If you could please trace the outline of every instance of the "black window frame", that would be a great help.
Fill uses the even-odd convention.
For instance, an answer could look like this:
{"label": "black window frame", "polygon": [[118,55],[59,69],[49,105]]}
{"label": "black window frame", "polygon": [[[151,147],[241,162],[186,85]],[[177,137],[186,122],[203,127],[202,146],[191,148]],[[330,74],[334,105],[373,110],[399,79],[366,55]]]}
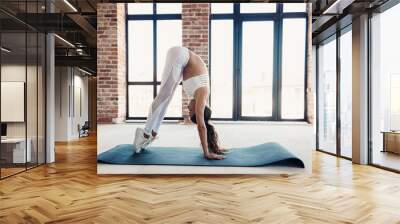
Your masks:
{"label": "black window frame", "polygon": [[[341,101],[341,54],[340,47],[341,41],[341,37],[348,32],[352,32],[352,23],[349,21],[345,21],[348,23],[341,28],[337,30],[330,35],[320,40],[316,44],[316,88],[316,150],[318,151],[351,161],[353,158],[342,155],[341,142],[341,107],[340,109]],[[336,61],[335,59],[336,67],[336,128],[336,151],[333,153],[320,148],[319,137],[319,131],[320,127],[319,120],[319,102],[320,92],[319,79],[320,75],[319,73],[320,69],[320,65],[319,60],[320,60],[319,49],[321,44],[325,44],[331,41],[336,41]]]}
{"label": "black window frame", "polygon": [[[233,79],[233,113],[231,118],[212,118],[212,120],[223,120],[234,121],[238,120],[251,121],[296,121],[307,122],[307,117],[308,113],[307,108],[308,70],[308,49],[309,42],[308,38],[309,26],[308,8],[305,12],[283,12],[283,3],[276,3],[276,12],[268,13],[240,13],[240,3],[233,3],[233,13],[219,14],[211,14],[211,5],[210,3],[209,22],[209,63],[208,67],[211,78],[211,21],[218,19],[222,20],[233,19],[234,33],[233,48],[234,66],[232,75]],[[244,116],[241,115],[241,51],[242,43],[241,44],[242,35],[241,30],[243,21],[274,21],[274,42],[273,95],[272,116],[268,117]],[[282,43],[283,19],[305,19],[306,24],[305,41],[304,92],[304,118],[294,119],[281,118],[281,103],[282,81]],[[157,14],[157,3],[153,3],[153,10],[152,14],[129,14],[126,6],[126,52],[128,52],[129,46],[129,37],[128,22],[134,20],[148,20],[153,21],[153,81],[144,82],[138,81],[129,81],[129,53],[126,54],[126,78],[127,82],[126,95],[127,102],[126,105],[126,120],[145,120],[147,117],[130,116],[129,111],[129,86],[140,85],[153,85],[153,98],[155,98],[157,93],[157,85],[161,85],[157,78],[157,20],[182,20],[182,13],[178,14]],[[183,120],[183,116],[179,117],[165,117],[164,120]],[[210,105],[213,102],[210,94]]]}
{"label": "black window frame", "polygon": [[[126,90],[126,120],[144,120],[148,117],[134,116],[130,116],[129,111],[129,87],[132,86],[138,85],[153,86],[153,100],[157,94],[157,87],[162,83],[157,80],[157,67],[158,63],[157,58],[157,21],[162,20],[182,20],[182,13],[161,14],[157,14],[157,4],[161,3],[148,3],[153,5],[152,14],[128,14],[128,7],[125,7],[126,21],[125,25],[126,35],[126,72],[126,81],[127,85]],[[129,31],[128,27],[129,21],[153,21],[153,81],[129,81],[129,35]],[[165,117],[164,120],[183,120],[183,116],[179,117]],[[182,83],[178,84],[182,86]]]}
{"label": "black window frame", "polygon": [[[211,10],[212,6],[210,3],[209,30],[209,73],[211,78],[212,55],[211,48],[211,32],[212,20],[233,20],[233,75],[233,92],[232,117],[224,118],[213,118],[213,120],[231,120],[236,121],[240,120],[249,121],[299,121],[306,122],[308,113],[307,108],[307,91],[308,87],[307,83],[308,75],[308,48],[309,42],[308,38],[309,26],[309,20],[307,7],[305,12],[283,12],[283,3],[276,3],[276,12],[262,13],[240,13],[240,3],[233,3],[233,13],[223,13],[213,14]],[[241,51],[242,47],[242,24],[246,21],[274,21],[274,44],[273,93],[272,116],[267,117],[249,116],[244,116],[241,114],[242,84],[242,63],[241,65],[242,57]],[[293,119],[282,118],[281,114],[282,76],[282,69],[283,23],[284,19],[305,19],[306,24],[305,35],[305,44],[304,89],[304,114],[303,118]],[[212,108],[212,98],[210,94],[210,104]],[[210,86],[212,82],[210,78]]]}

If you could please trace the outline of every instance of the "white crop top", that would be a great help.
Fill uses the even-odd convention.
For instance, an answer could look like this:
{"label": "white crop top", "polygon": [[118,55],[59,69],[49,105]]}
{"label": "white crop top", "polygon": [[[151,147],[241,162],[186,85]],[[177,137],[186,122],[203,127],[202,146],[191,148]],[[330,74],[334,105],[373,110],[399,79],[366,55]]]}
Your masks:
{"label": "white crop top", "polygon": [[183,82],[183,89],[188,96],[192,99],[194,98],[195,91],[199,88],[202,87],[209,87],[209,75],[207,74],[203,74],[195,76],[194,76],[184,81]]}

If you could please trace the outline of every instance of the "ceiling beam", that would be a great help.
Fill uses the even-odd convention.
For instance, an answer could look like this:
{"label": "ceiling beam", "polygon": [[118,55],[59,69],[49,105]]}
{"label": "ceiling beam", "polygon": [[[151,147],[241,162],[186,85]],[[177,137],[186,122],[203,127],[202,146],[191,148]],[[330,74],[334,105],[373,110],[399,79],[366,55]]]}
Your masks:
{"label": "ceiling beam", "polygon": [[70,13],[66,15],[78,25],[82,28],[83,31],[90,37],[85,40],[88,41],[91,46],[96,46],[96,32],[97,34],[96,28],[93,27],[87,20],[87,19],[80,14],[78,13]]}
{"label": "ceiling beam", "polygon": [[55,56],[55,65],[58,66],[74,66],[87,67],[94,71],[96,71],[97,65],[97,59],[90,56]]}
{"label": "ceiling beam", "polygon": [[354,2],[356,1],[354,0],[336,0],[330,4],[323,10],[322,14],[334,14],[339,15],[337,14],[342,14],[345,9]]}

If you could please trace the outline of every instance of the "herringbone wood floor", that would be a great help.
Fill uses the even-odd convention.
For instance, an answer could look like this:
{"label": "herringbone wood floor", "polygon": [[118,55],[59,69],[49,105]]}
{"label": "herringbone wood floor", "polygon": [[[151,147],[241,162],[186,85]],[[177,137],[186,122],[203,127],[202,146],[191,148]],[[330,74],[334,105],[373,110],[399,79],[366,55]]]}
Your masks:
{"label": "herringbone wood floor", "polygon": [[97,176],[96,171],[96,139],[92,137],[66,144],[57,144],[56,163],[40,167],[10,178],[0,181],[0,223],[175,223],[374,223],[400,223],[400,175],[381,170],[373,167],[353,165],[348,161],[320,153],[314,153],[313,174],[310,176],[301,175],[289,176]]}

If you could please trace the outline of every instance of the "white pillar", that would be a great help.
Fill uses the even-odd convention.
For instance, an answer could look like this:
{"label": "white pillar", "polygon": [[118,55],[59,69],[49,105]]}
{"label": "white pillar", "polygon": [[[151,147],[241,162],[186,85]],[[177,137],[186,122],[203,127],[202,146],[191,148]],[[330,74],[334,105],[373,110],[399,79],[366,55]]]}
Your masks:
{"label": "white pillar", "polygon": [[352,26],[353,32],[352,36],[353,54],[352,58],[353,66],[352,93],[353,94],[352,107],[352,159],[354,163],[363,164],[368,164],[368,15],[364,14],[359,17],[354,19]]}
{"label": "white pillar", "polygon": [[54,39],[54,35],[50,33],[46,37],[46,61],[47,65],[46,70],[46,85],[47,89],[46,94],[46,141],[46,163],[51,163],[55,161],[55,146],[54,142],[55,124],[55,55],[54,51],[55,46]]}

